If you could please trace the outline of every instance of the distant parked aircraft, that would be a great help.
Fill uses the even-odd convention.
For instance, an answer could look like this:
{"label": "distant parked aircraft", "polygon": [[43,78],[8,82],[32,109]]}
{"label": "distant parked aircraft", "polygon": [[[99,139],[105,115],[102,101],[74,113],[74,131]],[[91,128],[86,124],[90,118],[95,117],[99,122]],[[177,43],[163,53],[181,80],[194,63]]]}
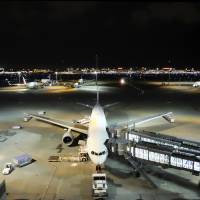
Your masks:
{"label": "distant parked aircraft", "polygon": [[44,85],[44,83],[35,81],[31,82],[29,82],[27,83],[24,77],[22,77],[24,85],[28,88],[31,89],[35,89],[42,88]]}
{"label": "distant parked aircraft", "polygon": [[200,81],[196,81],[198,82],[194,82],[193,87],[200,87]]}
{"label": "distant parked aircraft", "polygon": [[14,83],[16,84],[11,83],[7,78],[6,80],[9,86],[24,86],[29,89],[36,89],[41,88],[48,85],[51,85],[51,80],[49,79],[41,79],[41,81],[37,81],[27,82],[25,78],[22,76],[23,83],[16,83],[18,84]]}

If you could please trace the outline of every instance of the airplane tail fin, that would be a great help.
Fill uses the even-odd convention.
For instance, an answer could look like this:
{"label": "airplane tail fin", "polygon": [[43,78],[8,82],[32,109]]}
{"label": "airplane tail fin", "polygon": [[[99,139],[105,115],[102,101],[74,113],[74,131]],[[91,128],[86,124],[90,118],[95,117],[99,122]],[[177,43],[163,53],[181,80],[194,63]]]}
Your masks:
{"label": "airplane tail fin", "polygon": [[6,78],[5,80],[10,87],[12,85],[8,79]]}
{"label": "airplane tail fin", "polygon": [[25,79],[22,75],[23,82],[25,86],[27,84]]}
{"label": "airplane tail fin", "polygon": [[[96,70],[96,81],[97,93],[96,100],[96,104],[99,104],[99,93],[98,80],[98,74]],[[97,71],[98,61],[98,56],[96,53],[96,69]]]}
{"label": "airplane tail fin", "polygon": [[[96,104],[99,104],[99,94],[98,79],[98,75],[97,71],[95,72],[96,76]],[[88,108],[93,108],[94,106],[88,104],[80,103],[76,103],[83,106],[84,106]],[[98,56],[96,53],[96,71],[97,69],[97,62]]]}

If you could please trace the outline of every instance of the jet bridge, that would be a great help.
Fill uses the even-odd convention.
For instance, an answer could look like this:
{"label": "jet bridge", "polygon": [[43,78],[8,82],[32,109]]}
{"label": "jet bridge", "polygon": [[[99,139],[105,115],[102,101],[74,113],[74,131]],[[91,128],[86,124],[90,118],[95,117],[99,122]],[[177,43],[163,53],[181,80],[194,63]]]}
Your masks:
{"label": "jet bridge", "polygon": [[143,131],[131,130],[127,132],[122,131],[124,132],[125,139],[129,141],[134,141],[135,143],[142,142],[142,141],[154,144],[169,146],[180,151],[190,152],[196,154],[200,154],[200,143],[198,142],[188,140],[175,137],[161,134],[153,132]]}
{"label": "jet bridge", "polygon": [[[136,161],[144,163],[150,163],[161,166],[165,168],[174,168],[192,172],[193,175],[199,175],[200,171],[200,143],[188,140],[178,138],[170,136],[160,134],[152,132],[132,130],[125,129],[121,130],[117,130],[111,129],[111,133],[118,142],[111,143],[111,152],[116,153],[119,155],[130,155],[136,164]],[[119,138],[119,133],[120,135],[120,141]]]}

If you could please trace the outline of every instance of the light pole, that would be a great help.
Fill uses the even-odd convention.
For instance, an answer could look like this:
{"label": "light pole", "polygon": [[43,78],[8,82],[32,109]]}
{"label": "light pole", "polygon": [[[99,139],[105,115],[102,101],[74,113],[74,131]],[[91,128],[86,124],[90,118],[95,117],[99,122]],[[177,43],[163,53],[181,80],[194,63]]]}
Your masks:
{"label": "light pole", "polygon": [[57,76],[58,72],[55,72],[56,76],[56,85],[57,83]]}
{"label": "light pole", "polygon": [[97,84],[97,71],[95,71],[96,79],[96,86]]}

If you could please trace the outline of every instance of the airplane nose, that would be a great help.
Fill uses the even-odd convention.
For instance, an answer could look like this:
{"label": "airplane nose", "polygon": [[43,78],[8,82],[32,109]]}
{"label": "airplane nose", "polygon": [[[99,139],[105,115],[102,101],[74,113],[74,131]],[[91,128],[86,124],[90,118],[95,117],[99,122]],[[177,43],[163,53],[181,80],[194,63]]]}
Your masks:
{"label": "airplane nose", "polygon": [[103,157],[101,159],[102,163],[100,164],[103,164],[106,160],[107,156],[105,155],[100,156]]}
{"label": "airplane nose", "polygon": [[94,164],[99,165],[103,164],[106,160],[106,155],[102,155],[97,157],[96,156],[92,156],[90,157],[93,163],[96,163]]}

